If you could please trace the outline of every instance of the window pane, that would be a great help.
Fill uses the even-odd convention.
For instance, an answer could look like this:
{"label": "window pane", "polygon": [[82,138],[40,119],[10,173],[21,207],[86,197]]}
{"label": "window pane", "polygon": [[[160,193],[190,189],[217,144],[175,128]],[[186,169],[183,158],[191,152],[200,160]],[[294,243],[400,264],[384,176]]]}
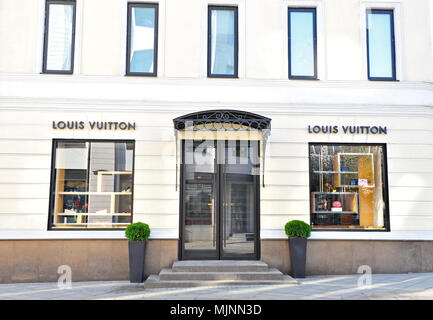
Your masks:
{"label": "window pane", "polygon": [[155,51],[155,41],[156,19],[156,9],[149,7],[131,7],[130,26],[130,62],[129,72],[154,73]]}
{"label": "window pane", "polygon": [[310,146],[310,165],[311,219],[313,229],[372,229],[385,230],[385,215],[386,205],[384,192],[386,185],[386,174],[384,170],[384,154],[383,147],[379,145],[325,145],[315,144]]}
{"label": "window pane", "polygon": [[392,11],[382,12],[373,11],[367,14],[368,23],[367,27],[368,31],[368,51],[369,55],[368,57],[369,67],[369,77],[390,78],[394,78],[393,65],[393,55],[392,30]]}
{"label": "window pane", "polygon": [[315,77],[315,13],[315,8],[307,11],[299,11],[295,9],[289,9],[289,24],[290,28],[289,32],[290,50],[289,54],[290,56],[290,76],[300,76]]}
{"label": "window pane", "polygon": [[74,12],[75,4],[49,4],[48,9],[49,18],[48,25],[48,36],[46,58],[46,70],[67,71],[72,70],[72,48],[73,26]]}
{"label": "window pane", "polygon": [[53,198],[51,211],[53,228],[122,228],[131,222],[132,196],[133,182],[132,178],[133,170],[132,166],[134,144],[129,142],[57,142],[55,156],[55,168],[53,186]]}
{"label": "window pane", "polygon": [[212,9],[210,17],[211,21],[210,22],[211,35],[210,40],[210,47],[211,51],[210,56],[211,61],[210,62],[211,69],[210,71],[212,75],[235,75],[235,31],[235,11],[233,10]]}

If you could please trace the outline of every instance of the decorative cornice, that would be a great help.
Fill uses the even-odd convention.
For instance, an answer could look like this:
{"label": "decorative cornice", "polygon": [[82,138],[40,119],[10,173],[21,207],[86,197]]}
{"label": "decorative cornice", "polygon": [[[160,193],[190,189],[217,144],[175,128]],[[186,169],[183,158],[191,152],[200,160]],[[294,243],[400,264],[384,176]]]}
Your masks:
{"label": "decorative cornice", "polygon": [[374,114],[431,115],[433,111],[433,83],[423,82],[383,82],[361,81],[308,81],[245,79],[206,79],[151,78],[103,76],[20,74],[0,74],[0,109],[30,110],[85,110],[89,111],[114,110],[145,112],[175,112],[182,114],[193,112],[198,110],[221,109],[247,110],[253,112],[270,114],[287,113],[295,114],[299,113],[330,114],[344,112],[354,114]]}

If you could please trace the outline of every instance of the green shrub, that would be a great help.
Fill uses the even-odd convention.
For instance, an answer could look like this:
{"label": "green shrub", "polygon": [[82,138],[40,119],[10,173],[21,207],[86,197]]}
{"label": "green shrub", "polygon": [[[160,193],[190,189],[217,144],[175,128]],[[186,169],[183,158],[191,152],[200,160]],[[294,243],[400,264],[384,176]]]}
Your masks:
{"label": "green shrub", "polygon": [[309,225],[303,221],[299,220],[292,220],[288,222],[287,222],[285,226],[285,232],[288,237],[296,237],[307,238],[309,237],[311,233],[311,229],[310,225]]}
{"label": "green shrub", "polygon": [[146,241],[149,237],[150,233],[150,229],[148,224],[140,222],[129,224],[125,231],[125,235],[128,240],[133,241]]}

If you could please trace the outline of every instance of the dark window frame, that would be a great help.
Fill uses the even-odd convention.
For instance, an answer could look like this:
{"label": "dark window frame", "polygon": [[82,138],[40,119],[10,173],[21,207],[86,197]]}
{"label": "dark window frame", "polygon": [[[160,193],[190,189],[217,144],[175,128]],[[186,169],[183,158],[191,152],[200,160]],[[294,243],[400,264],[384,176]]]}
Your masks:
{"label": "dark window frame", "polygon": [[[75,43],[76,23],[76,6],[77,8],[76,0],[46,0],[45,5],[45,16],[44,35],[43,52],[42,73],[47,74],[73,74],[74,66]],[[49,32],[49,23],[50,9],[49,11],[50,4],[56,4],[73,5],[72,33],[71,46],[71,66],[70,70],[55,70],[47,69],[48,38]]]}
{"label": "dark window frame", "polygon": [[382,147],[383,155],[383,162],[382,166],[383,174],[382,172],[383,180],[382,185],[383,199],[385,203],[384,216],[384,226],[385,230],[357,229],[329,229],[321,228],[317,229],[312,227],[312,214],[311,205],[310,205],[309,214],[311,230],[314,232],[371,232],[391,232],[390,222],[389,201],[389,187],[388,168],[387,143],[357,143],[335,142],[309,142],[308,145],[309,177],[308,181],[309,187],[309,194],[310,204],[312,203],[312,187],[311,183],[312,163],[310,153],[310,149],[312,145],[329,146],[375,146]]}
{"label": "dark window frame", "polygon": [[[50,178],[49,201],[48,215],[47,230],[52,231],[108,231],[124,230],[127,228],[90,228],[86,227],[80,228],[53,228],[52,217],[53,215],[52,208],[54,204],[55,193],[55,189],[53,189],[55,186],[55,161],[57,142],[85,143],[87,142],[91,143],[95,142],[98,143],[102,143],[106,142],[111,143],[133,143],[132,168],[132,174],[131,197],[131,224],[134,220],[133,221],[134,207],[133,209],[134,201],[135,161],[135,154],[136,140],[126,139],[79,139],[57,138],[52,139]],[[90,157],[89,155],[88,160],[88,166],[89,168]],[[88,173],[89,176],[89,170],[87,169]]]}
{"label": "dark window frame", "polygon": [[[288,79],[311,80],[318,80],[317,61],[317,12],[316,8],[291,8],[289,7],[287,12],[288,22]],[[291,56],[291,12],[307,12],[313,14],[313,38],[314,46],[313,44],[314,50],[314,76],[306,76],[292,75],[291,72],[292,61]]]}
{"label": "dark window frame", "polygon": [[[127,7],[127,17],[126,54],[126,65],[125,76],[141,76],[156,77],[158,73],[158,51],[159,17],[159,4],[150,2],[128,2]],[[153,72],[136,72],[130,71],[130,65],[131,43],[131,19],[132,9],[133,7],[144,8],[151,8],[155,9],[155,20],[154,37],[154,41]]]}
{"label": "dark window frame", "polygon": [[[207,42],[207,78],[238,78],[239,66],[239,29],[238,25],[239,21],[238,16],[238,6],[228,6],[212,5],[208,5],[208,19]],[[211,19],[211,14],[213,10],[229,10],[234,12],[234,74],[212,74],[211,69],[211,54],[212,50],[211,43],[212,32]]]}
{"label": "dark window frame", "polygon": [[[394,9],[366,9],[366,31],[367,53],[367,70],[368,80],[375,81],[398,81],[396,75],[396,62],[395,43],[395,39],[394,16]],[[381,14],[386,14],[390,15],[390,33],[391,49],[392,77],[370,77],[370,58],[369,37],[368,18],[369,14],[376,14],[374,13]]]}

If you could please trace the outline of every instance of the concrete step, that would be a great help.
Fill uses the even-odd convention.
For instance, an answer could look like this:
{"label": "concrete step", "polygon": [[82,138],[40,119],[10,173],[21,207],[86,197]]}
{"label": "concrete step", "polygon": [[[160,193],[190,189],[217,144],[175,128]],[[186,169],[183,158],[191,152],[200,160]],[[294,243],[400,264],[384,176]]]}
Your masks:
{"label": "concrete step", "polygon": [[287,275],[284,275],[282,280],[160,280],[158,275],[150,275],[147,279],[144,284],[144,288],[176,288],[199,287],[228,286],[258,285],[295,285],[299,284],[296,280],[291,277]]}
{"label": "concrete step", "polygon": [[189,271],[187,272],[177,271],[175,272],[171,269],[162,269],[159,275],[159,280],[163,281],[170,280],[237,280],[283,280],[283,274],[279,270],[274,268],[271,268],[264,272],[263,271],[233,272],[193,272]]}
{"label": "concrete step", "polygon": [[176,261],[173,263],[172,270],[174,272],[264,272],[268,271],[268,266],[265,262],[256,260],[185,260],[181,261]]}

